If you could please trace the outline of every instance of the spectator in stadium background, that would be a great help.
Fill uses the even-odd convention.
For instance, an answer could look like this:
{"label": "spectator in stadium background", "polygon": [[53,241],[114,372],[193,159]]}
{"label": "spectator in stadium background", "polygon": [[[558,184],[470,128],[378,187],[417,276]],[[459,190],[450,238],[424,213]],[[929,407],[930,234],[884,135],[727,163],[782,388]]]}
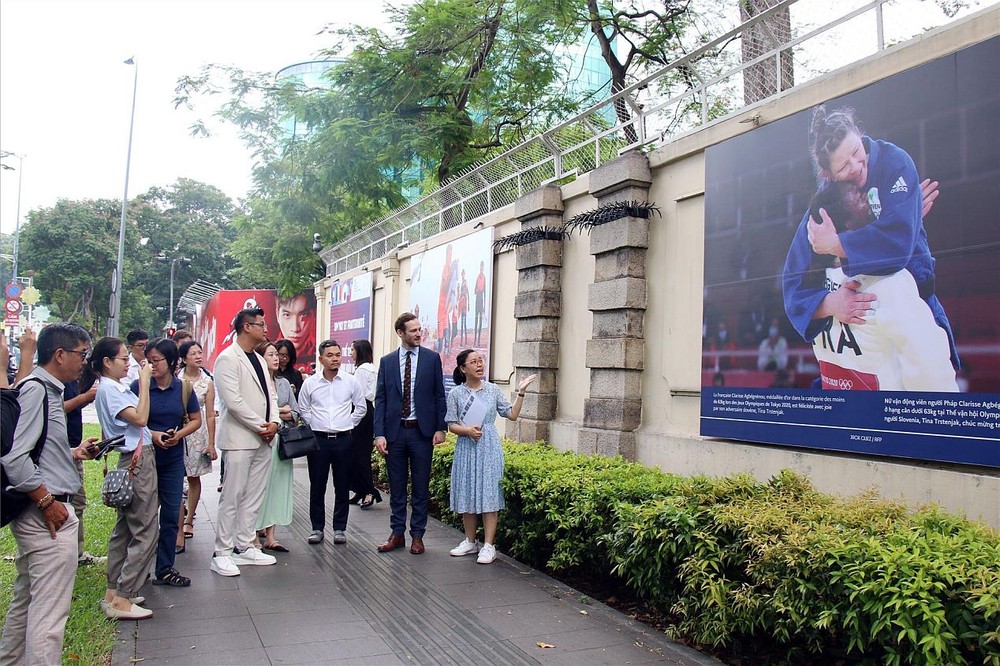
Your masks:
{"label": "spectator in stadium background", "polygon": [[767,337],[762,340],[758,348],[757,368],[761,371],[783,370],[787,368],[788,356],[788,348],[786,339],[780,333],[779,320],[775,318],[771,320]]}
{"label": "spectator in stadium background", "polygon": [[290,340],[285,339],[281,339],[274,343],[278,356],[279,365],[275,376],[284,378],[290,383],[293,393],[297,396],[304,380],[302,373],[295,367],[298,358],[296,347]]}
{"label": "spectator in stadium background", "polygon": [[215,390],[212,377],[203,367],[203,350],[201,345],[189,337],[179,348],[181,363],[180,378],[191,383],[193,393],[197,396],[202,416],[202,425],[198,430],[185,438],[184,449],[185,473],[187,477],[188,485],[186,508],[182,505],[179,515],[180,527],[176,542],[176,553],[185,552],[185,539],[194,537],[193,524],[202,491],[201,477],[210,473],[213,467],[212,462],[218,458],[215,442],[216,419],[215,414]]}
{"label": "spectator in stadium background", "polygon": [[[152,376],[148,425],[155,450],[158,495],[160,504],[159,529],[154,585],[168,585],[178,587],[190,586],[190,579],[179,574],[174,566],[176,555],[176,541],[184,475],[184,438],[199,430],[202,422],[200,406],[196,394],[192,391],[186,405],[182,405],[183,399],[182,381],[175,376],[179,360],[179,350],[171,339],[159,338],[146,345],[146,362],[152,365]],[[139,381],[134,381],[131,387],[133,393],[139,396]]]}
{"label": "spectator in stadium background", "polygon": [[726,351],[733,351],[737,349],[736,343],[730,338],[725,320],[720,320],[717,325],[717,330],[707,341],[705,347],[705,351],[709,352],[704,362],[706,367],[713,368],[717,370],[729,370],[735,366],[732,355],[720,353]]}
{"label": "spectator in stadium background", "polygon": [[149,341],[149,334],[145,331],[141,329],[135,329],[126,334],[126,342],[129,352],[129,357],[127,373],[122,379],[122,383],[129,387],[138,378],[139,368],[146,363],[145,352],[146,347]]}
{"label": "spectator in stadium background", "polygon": [[100,608],[111,619],[137,620],[152,617],[153,611],[142,607],[145,598],[138,596],[157,551],[157,519],[159,506],[155,457],[151,434],[147,427],[152,366],[147,364],[142,367],[137,380],[139,391],[135,394],[121,384],[129,363],[128,348],[117,338],[105,337],[95,345],[89,364],[90,372],[104,379],[97,385],[96,411],[105,437],[125,436],[124,444],[117,449],[120,453],[118,467],[127,469],[133,465],[133,497],[128,507],[117,511],[117,518],[109,539],[106,592]]}
{"label": "spectator in stadium background", "polygon": [[316,360],[316,305],[314,293],[307,291],[288,298],[278,298],[276,312],[281,338],[291,341],[295,348],[299,369]]}
{"label": "spectator in stadium background", "polygon": [[485,315],[486,297],[486,287],[485,264],[482,260],[480,266],[480,270],[476,280],[474,291],[475,303],[475,337],[474,346],[481,347],[481,337],[483,326],[483,320]]}
{"label": "spectator in stadium background", "polygon": [[467,339],[468,333],[467,318],[470,296],[468,284],[464,268],[462,269],[458,289],[457,305],[459,322],[459,327],[462,336],[461,343],[464,346],[468,344]]}

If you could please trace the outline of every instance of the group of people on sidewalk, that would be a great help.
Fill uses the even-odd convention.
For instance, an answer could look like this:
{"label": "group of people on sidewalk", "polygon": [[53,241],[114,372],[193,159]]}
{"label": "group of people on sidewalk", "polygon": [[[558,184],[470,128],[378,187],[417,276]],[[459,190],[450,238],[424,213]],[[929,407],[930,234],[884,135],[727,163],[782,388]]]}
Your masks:
{"label": "group of people on sidewalk", "polygon": [[[82,461],[97,456],[96,438],[73,440],[67,431],[67,412],[94,400],[104,437],[122,437],[118,467],[132,479],[132,500],[119,513],[108,544],[106,596],[100,605],[109,618],[135,620],[152,617],[140,589],[151,578],[154,585],[188,587],[191,581],[175,569],[176,556],[185,551],[184,539],[192,535],[203,476],[221,454],[224,466],[211,571],[223,576],[239,576],[241,566],[276,564],[276,558],[262,551],[288,552],[274,535],[274,527],[292,521],[292,461],[277,456],[280,427],[303,420],[315,433],[319,450],[309,454],[311,545],[324,541],[326,521],[325,493],[331,470],[334,482],[333,543],[345,544],[350,503],[366,508],[383,499],[372,480],[371,455],[374,447],[386,458],[390,489],[390,535],[377,551],[385,553],[406,547],[407,501],[412,505],[409,517],[410,553],[424,554],[432,449],[444,441],[447,429],[457,435],[451,494],[452,509],[463,514],[465,540],[449,553],[454,556],[477,554],[480,564],[494,561],[497,512],[505,506],[502,491],[503,455],[495,422],[497,414],[516,421],[533,375],[520,382],[512,404],[485,376],[484,358],[471,348],[460,353],[453,375],[457,387],[445,397],[441,356],[421,345],[423,332],[416,316],[404,312],[394,323],[401,345],[374,364],[372,345],[364,339],[352,343],[356,373],[341,372],[342,348],[332,339],[318,346],[319,372],[303,380],[294,369],[295,351],[285,341],[269,342],[261,308],[241,309],[233,323],[235,339],[215,360],[214,375],[202,367],[202,348],[195,340],[150,339],[144,331],[132,331],[125,340],[106,337],[91,348],[91,336],[79,325],[62,323],[45,326],[37,338],[37,365],[19,385],[21,415],[11,448],[1,459],[12,490],[25,492],[31,503],[10,525],[18,545],[17,578],[0,645],[0,664],[59,663],[77,562],[98,560],[82,551],[81,519],[72,510],[72,496],[82,492]],[[64,401],[67,384],[79,381],[80,400]],[[39,457],[31,455],[43,431],[46,442]],[[478,514],[483,514],[484,543],[477,541]],[[188,483],[188,506],[181,506],[185,476]],[[480,403],[472,420],[468,419],[472,403]]]}

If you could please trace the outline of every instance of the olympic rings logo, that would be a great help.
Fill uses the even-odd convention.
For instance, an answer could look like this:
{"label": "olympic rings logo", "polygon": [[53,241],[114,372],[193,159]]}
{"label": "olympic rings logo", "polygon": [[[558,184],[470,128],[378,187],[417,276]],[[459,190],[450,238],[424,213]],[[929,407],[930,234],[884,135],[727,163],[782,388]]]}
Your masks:
{"label": "olympic rings logo", "polygon": [[853,380],[849,379],[842,378],[836,381],[840,390],[853,390]]}

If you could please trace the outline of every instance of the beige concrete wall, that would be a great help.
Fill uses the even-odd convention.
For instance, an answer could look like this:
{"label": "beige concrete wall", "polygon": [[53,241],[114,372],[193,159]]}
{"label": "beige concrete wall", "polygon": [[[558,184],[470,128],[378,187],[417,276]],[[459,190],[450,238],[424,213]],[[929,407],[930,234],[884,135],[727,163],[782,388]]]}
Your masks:
{"label": "beige concrete wall", "polygon": [[[676,473],[719,475],[746,472],[764,480],[786,467],[805,474],[823,491],[848,495],[875,486],[884,496],[903,499],[914,504],[933,502],[1000,528],[1000,473],[981,469],[868,458],[846,454],[813,452],[783,447],[704,439],[698,436],[704,259],[704,150],[713,144],[833,98],[1000,33],[1000,10],[995,10],[924,36],[749,109],[737,116],[685,136],[649,154],[653,180],[648,199],[658,205],[663,217],[652,220],[647,264],[648,304],[645,316],[645,361],[642,426],[636,431],[638,461]],[[594,259],[589,252],[589,236],[575,234],[564,245],[557,418],[551,425],[551,444],[563,450],[575,450],[584,415],[584,401],[589,397],[590,371],[585,365],[586,342],[591,337],[593,318],[587,307],[588,285],[594,281]],[[396,263],[394,256],[368,265],[375,278],[373,337],[377,355],[397,346],[391,322],[408,303],[410,256],[477,230],[470,223],[398,252],[399,277],[384,276]],[[513,369],[512,349],[515,337],[513,309],[517,280],[513,251],[495,256],[492,308],[493,346],[490,362],[490,379],[505,383]],[[589,191],[589,177],[585,174],[562,188],[566,219],[597,206]],[[511,205],[478,220],[486,227],[493,227],[496,238],[520,230]],[[319,325],[328,328],[328,312]]]}

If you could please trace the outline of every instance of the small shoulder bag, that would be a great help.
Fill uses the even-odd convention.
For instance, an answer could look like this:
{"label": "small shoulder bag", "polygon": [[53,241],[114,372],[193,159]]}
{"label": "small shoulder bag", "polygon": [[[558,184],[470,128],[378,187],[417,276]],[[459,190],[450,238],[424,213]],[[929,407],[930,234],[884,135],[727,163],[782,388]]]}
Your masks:
{"label": "small shoulder bag", "polygon": [[117,509],[126,509],[130,504],[133,497],[133,477],[143,449],[142,436],[132,457],[131,463],[127,469],[118,468],[109,472],[105,467],[105,475],[101,490],[103,503],[109,507]]}

